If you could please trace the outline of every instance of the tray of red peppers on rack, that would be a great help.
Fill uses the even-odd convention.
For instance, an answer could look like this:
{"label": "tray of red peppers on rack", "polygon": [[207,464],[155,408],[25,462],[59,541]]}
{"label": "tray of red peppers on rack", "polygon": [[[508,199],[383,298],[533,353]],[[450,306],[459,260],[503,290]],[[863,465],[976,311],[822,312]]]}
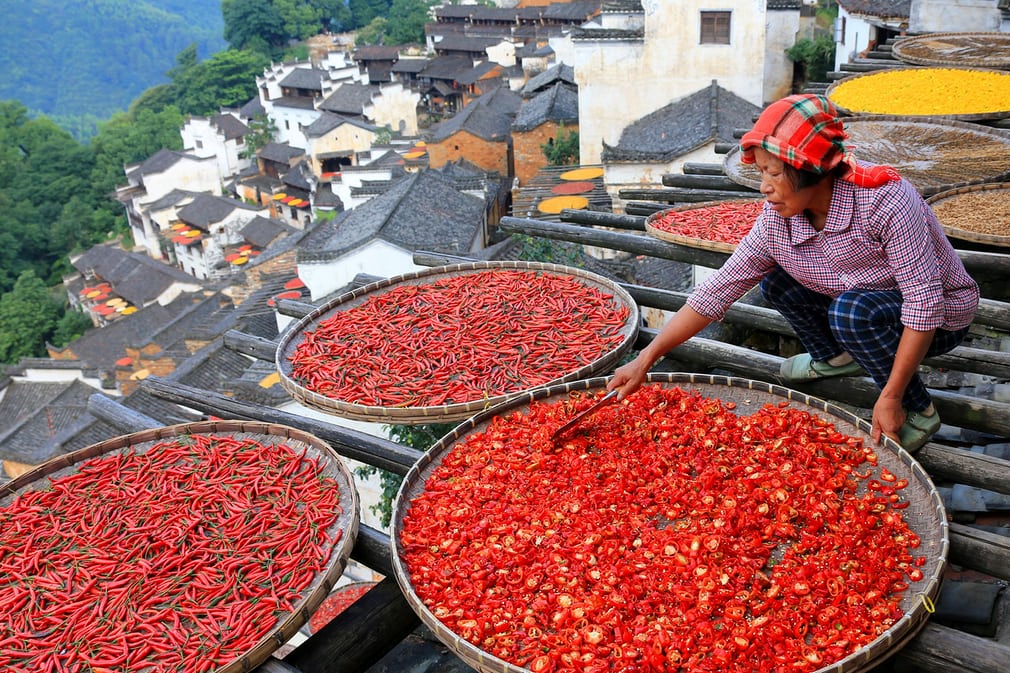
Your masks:
{"label": "tray of red peppers on rack", "polygon": [[647,383],[621,402],[600,408],[557,443],[553,431],[604,395],[605,377],[543,388],[474,416],[436,443],[404,478],[394,508],[391,539],[395,576],[413,609],[442,642],[482,673],[569,670],[590,672],[707,670],[722,673],[864,671],[879,663],[919,631],[932,609],[946,563],[948,534],[943,502],[929,478],[911,455],[889,439],[879,445],[871,441],[867,422],[838,407],[782,387],[744,379],[693,374],[651,374]]}

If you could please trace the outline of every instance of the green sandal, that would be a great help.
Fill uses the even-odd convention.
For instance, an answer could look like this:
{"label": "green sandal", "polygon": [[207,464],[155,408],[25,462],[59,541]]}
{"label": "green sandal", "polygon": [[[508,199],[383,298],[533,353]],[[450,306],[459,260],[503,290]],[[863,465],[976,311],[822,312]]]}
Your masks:
{"label": "green sandal", "polygon": [[907,452],[913,453],[922,447],[939,429],[941,425],[939,414],[935,412],[930,417],[917,412],[908,412],[905,422],[899,431],[899,442]]}
{"label": "green sandal", "polygon": [[864,375],[865,373],[859,364],[854,361],[838,366],[833,366],[825,362],[814,361],[808,353],[804,353],[786,359],[781,363],[780,374],[783,381],[788,383],[795,382],[806,382],[828,377],[841,376],[851,376]]}

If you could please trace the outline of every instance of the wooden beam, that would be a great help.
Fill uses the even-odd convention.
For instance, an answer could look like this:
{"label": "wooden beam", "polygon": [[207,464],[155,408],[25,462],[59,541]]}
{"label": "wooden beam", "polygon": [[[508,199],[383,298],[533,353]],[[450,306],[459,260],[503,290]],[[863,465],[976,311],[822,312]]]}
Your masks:
{"label": "wooden beam", "polygon": [[684,174],[703,175],[725,175],[724,166],[720,163],[685,162],[681,169]]}
{"label": "wooden beam", "polygon": [[963,484],[1004,494],[1010,494],[1010,461],[967,450],[928,442],[915,456],[918,461],[934,480]]}
{"label": "wooden beam", "polygon": [[[637,255],[647,255],[659,258],[685,262],[718,269],[728,258],[728,254],[692,248],[642,235],[597,229],[556,222],[549,222],[526,218],[503,217],[499,226],[504,233],[518,233],[622,251]],[[1005,278],[1010,276],[1010,255],[971,251],[957,250],[969,273],[984,277]],[[975,321],[1003,330],[1010,330],[1010,303],[982,299]]]}
{"label": "wooden beam", "polygon": [[976,636],[951,628],[928,622],[922,629],[907,645],[896,653],[896,671],[922,673],[1005,673],[1010,670],[1010,647],[994,640]]}
{"label": "wooden beam", "polygon": [[951,522],[950,527],[950,550],[947,558],[950,563],[984,573],[1000,579],[1010,581],[1010,537]]}
{"label": "wooden beam", "polygon": [[285,661],[303,673],[360,673],[378,661],[420,625],[420,620],[403,595],[394,577],[386,577],[286,656]]}
{"label": "wooden beam", "polygon": [[422,452],[391,441],[362,432],[276,409],[241,401],[213,392],[172,382],[164,378],[151,376],[143,380],[142,387],[155,396],[216,416],[224,418],[256,420],[301,428],[327,442],[342,456],[372,465],[395,474],[404,475],[421,456]]}
{"label": "wooden beam", "polygon": [[736,193],[735,195],[731,194],[726,198],[740,198],[741,192],[757,198],[761,197],[760,192],[748,186],[742,185],[723,175],[698,175],[669,173],[662,176],[661,181],[664,186],[668,187],[703,190],[717,190]]}
{"label": "wooden beam", "polygon": [[[618,190],[618,195],[621,199],[630,200],[645,200],[671,203],[699,203],[742,198],[746,195],[742,192],[720,189],[705,189],[683,188],[645,189],[628,188]],[[751,193],[756,196],[760,193],[751,189]]]}

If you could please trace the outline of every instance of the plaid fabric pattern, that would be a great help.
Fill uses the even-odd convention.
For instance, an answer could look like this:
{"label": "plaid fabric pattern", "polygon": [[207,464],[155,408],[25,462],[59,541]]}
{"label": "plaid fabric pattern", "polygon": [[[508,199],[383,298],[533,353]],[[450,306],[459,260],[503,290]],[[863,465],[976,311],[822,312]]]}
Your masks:
{"label": "plaid fabric pattern", "polygon": [[[879,388],[883,388],[889,378],[902,332],[902,295],[897,291],[852,290],[835,298],[815,292],[803,286],[779,267],[760,283],[764,298],[783,315],[793,328],[804,347],[814,360],[823,362],[846,351],[869,374]],[[957,330],[936,330],[927,357],[933,357],[950,351],[962,342],[969,328],[965,327]],[[911,411],[923,411],[930,405],[930,395],[917,374],[907,385],[903,398],[904,409]]]}
{"label": "plaid fabric pattern", "polygon": [[842,179],[864,187],[875,187],[901,178],[890,166],[874,166],[857,164],[848,150],[845,142],[848,136],[836,109],[827,97],[810,94],[798,94],[781,99],[766,107],[751,130],[743,135],[741,141],[741,162],[750,164],[754,162],[753,148],[760,147],[797,169],[809,171],[822,175],[829,172],[843,162],[848,167]]}
{"label": "plaid fabric pattern", "polygon": [[904,180],[873,189],[862,189],[851,183],[836,181],[824,229],[818,233],[803,214],[785,219],[767,207],[734,253],[717,272],[698,285],[687,301],[696,311],[715,320],[722,320],[725,310],[778,266],[814,292],[834,297],[852,289],[898,290],[902,296],[902,323],[921,332],[935,329],[958,330],[972,323],[980,292],[944,233],[933,212],[911,184]]}

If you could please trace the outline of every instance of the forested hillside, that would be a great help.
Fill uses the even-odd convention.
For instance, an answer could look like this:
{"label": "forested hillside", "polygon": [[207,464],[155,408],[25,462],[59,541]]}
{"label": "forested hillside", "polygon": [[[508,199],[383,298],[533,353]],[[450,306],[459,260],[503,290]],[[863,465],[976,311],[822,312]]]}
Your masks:
{"label": "forested hillside", "polygon": [[4,19],[0,24],[0,73],[0,100],[19,100],[34,114],[44,114],[82,139],[94,134],[96,122],[109,118],[116,111],[125,110],[136,97],[151,86],[169,81],[165,73],[175,66],[178,53],[195,43],[201,60],[224,48],[221,0],[4,0]]}

